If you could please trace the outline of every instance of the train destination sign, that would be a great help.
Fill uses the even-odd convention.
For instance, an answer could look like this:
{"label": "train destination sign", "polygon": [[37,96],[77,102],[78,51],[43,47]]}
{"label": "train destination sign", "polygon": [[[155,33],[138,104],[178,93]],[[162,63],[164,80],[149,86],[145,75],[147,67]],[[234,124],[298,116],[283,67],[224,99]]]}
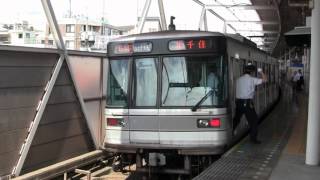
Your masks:
{"label": "train destination sign", "polygon": [[152,43],[150,42],[136,42],[134,43],[125,43],[117,44],[114,49],[114,53],[117,54],[129,54],[134,53],[147,52],[151,52],[152,50]]}
{"label": "train destination sign", "polygon": [[169,50],[172,51],[189,50],[196,50],[207,49],[211,48],[211,44],[209,40],[207,39],[190,39],[186,40],[174,40],[169,42]]}

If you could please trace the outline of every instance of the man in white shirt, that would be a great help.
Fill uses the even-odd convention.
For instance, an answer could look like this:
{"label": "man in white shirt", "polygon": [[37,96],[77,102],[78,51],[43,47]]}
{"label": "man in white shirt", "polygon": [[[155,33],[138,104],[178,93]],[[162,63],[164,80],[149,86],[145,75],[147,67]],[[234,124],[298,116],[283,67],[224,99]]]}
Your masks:
{"label": "man in white shirt", "polygon": [[244,74],[236,80],[236,113],[233,121],[234,123],[234,130],[235,130],[240,121],[241,118],[244,113],[245,115],[250,127],[250,141],[256,144],[260,144],[261,142],[257,139],[258,131],[258,117],[256,112],[254,108],[253,100],[255,92],[255,86],[263,83],[267,81],[266,75],[261,71],[263,70],[259,68],[258,71],[261,74],[262,78],[253,77],[253,73],[256,71],[256,67],[250,63],[245,67]]}

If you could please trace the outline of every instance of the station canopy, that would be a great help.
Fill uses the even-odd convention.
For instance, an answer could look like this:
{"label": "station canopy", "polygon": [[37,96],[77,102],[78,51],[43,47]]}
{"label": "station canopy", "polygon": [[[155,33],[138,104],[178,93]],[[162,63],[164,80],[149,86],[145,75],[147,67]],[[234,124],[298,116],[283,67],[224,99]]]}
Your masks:
{"label": "station canopy", "polygon": [[[273,51],[279,40],[280,34],[280,16],[279,11],[278,4],[276,0],[192,0],[205,8],[207,12],[211,13],[220,19],[225,25],[225,33],[238,33],[241,35],[246,37],[256,43],[259,48],[266,51],[271,53]],[[211,23],[209,20],[207,24]]]}

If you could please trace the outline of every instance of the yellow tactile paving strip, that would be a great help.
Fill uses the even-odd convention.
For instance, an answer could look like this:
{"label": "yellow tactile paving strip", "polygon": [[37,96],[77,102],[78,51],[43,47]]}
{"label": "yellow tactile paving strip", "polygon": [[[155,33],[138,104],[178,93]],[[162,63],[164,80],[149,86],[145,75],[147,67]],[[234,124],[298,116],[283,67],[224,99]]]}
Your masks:
{"label": "yellow tactile paving strip", "polygon": [[303,155],[305,154],[306,144],[307,121],[308,115],[308,97],[304,94],[297,94],[297,98],[293,100],[292,105],[296,106],[297,110],[297,114],[294,118],[294,124],[289,140],[285,149],[284,153],[290,154]]}

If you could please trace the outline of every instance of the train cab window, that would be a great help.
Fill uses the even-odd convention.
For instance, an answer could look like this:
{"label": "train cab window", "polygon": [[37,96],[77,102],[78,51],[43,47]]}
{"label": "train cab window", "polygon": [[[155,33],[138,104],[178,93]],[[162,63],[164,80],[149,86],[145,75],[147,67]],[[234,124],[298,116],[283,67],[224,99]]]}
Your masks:
{"label": "train cab window", "polygon": [[127,101],[128,87],[128,80],[129,64],[129,60],[127,59],[118,59],[114,60],[110,60],[109,68],[110,68],[108,76],[107,91],[107,106],[114,106],[127,107],[128,105]]}
{"label": "train cab window", "polygon": [[[224,61],[222,56],[190,56],[186,57],[163,57],[162,78],[162,106],[186,106],[188,107],[193,106],[204,98],[204,100],[200,107],[209,107],[216,106],[214,107],[224,106],[226,95],[225,91],[226,87],[225,77],[227,74]],[[211,95],[204,97],[210,92]]]}
{"label": "train cab window", "polygon": [[135,59],[134,63],[135,71],[134,85],[135,89],[135,94],[134,92],[135,98],[135,105],[138,106],[156,106],[157,94],[157,74],[156,59],[154,58],[143,58],[139,59]]}

